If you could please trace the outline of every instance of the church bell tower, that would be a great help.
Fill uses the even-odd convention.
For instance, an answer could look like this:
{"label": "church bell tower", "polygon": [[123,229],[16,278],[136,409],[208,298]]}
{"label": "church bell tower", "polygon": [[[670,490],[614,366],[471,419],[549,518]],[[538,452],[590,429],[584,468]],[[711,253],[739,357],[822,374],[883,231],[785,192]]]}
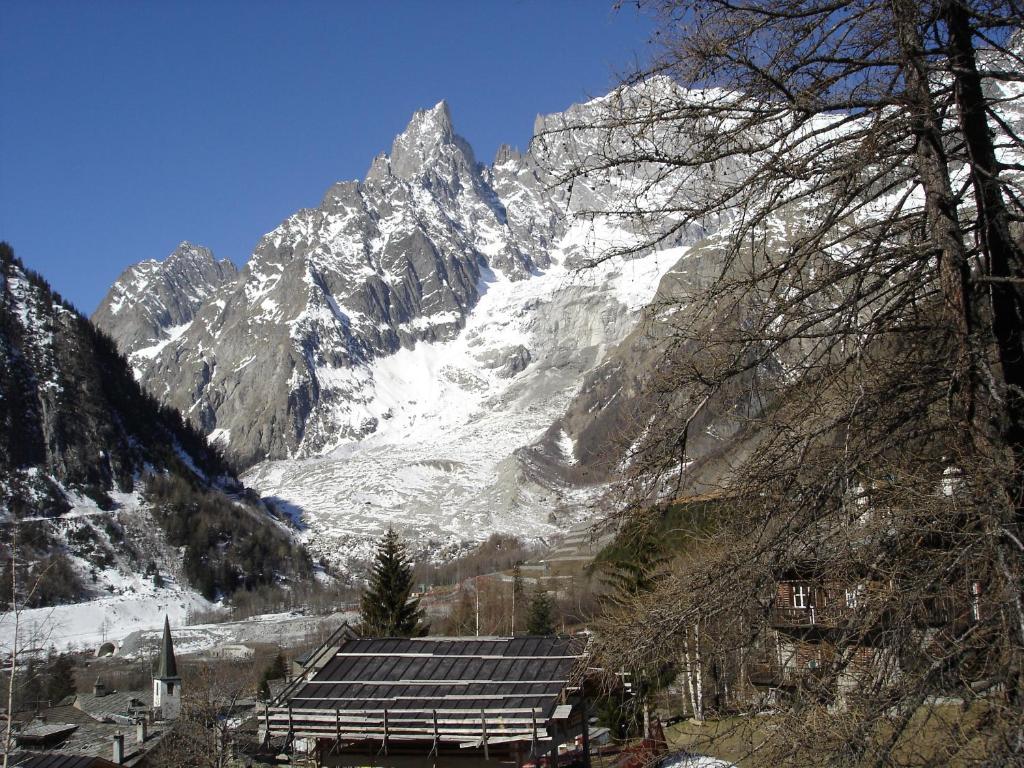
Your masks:
{"label": "church bell tower", "polygon": [[165,614],[165,622],[161,647],[158,663],[153,679],[153,706],[157,719],[170,720],[176,719],[180,713],[181,703],[181,679],[178,674],[169,624],[169,620]]}

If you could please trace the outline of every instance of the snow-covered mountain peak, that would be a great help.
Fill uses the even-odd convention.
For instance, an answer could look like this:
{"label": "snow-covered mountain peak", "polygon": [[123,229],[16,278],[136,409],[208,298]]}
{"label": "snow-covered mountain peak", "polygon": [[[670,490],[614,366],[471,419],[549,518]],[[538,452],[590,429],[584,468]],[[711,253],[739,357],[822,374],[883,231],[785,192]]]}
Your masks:
{"label": "snow-covered mountain peak", "polygon": [[379,181],[390,175],[406,180],[422,179],[433,173],[449,179],[460,174],[475,174],[477,169],[474,154],[467,141],[455,133],[449,107],[444,100],[431,108],[415,112],[406,129],[394,139],[389,155],[376,157],[366,179]]}
{"label": "snow-covered mountain peak", "polygon": [[217,260],[208,248],[183,241],[163,260],[150,259],[127,268],[114,283],[92,317],[93,321],[110,333],[122,351],[132,357],[155,355],[158,346],[174,335],[177,329],[190,322],[197,311],[219,289],[237,278],[237,269],[228,259]]}
{"label": "snow-covered mountain peak", "polygon": [[[530,531],[545,530],[559,494],[536,481],[536,455],[521,456],[563,412],[586,373],[631,329],[673,256],[653,253],[579,275],[572,268],[597,252],[636,233],[571,213],[568,190],[556,184],[552,170],[591,150],[589,134],[568,135],[541,148],[535,141],[525,153],[503,146],[490,168],[477,163],[469,145],[456,134],[446,103],[416,113],[386,154],[378,155],[364,180],[333,184],[317,207],[298,211],[262,238],[241,275],[209,298],[191,322],[140,365],[145,383],[156,396],[184,412],[241,465],[253,467],[252,481],[261,491],[297,505],[325,544],[315,549],[336,558],[338,537],[356,528],[354,503],[363,511],[362,535],[373,535],[384,518],[420,534],[466,538],[529,521]],[[614,199],[622,183],[595,175],[586,194]],[[598,107],[585,103],[545,124],[560,125]],[[352,522],[347,532],[335,530],[339,519],[328,507]],[[556,457],[567,458],[563,438]]]}
{"label": "snow-covered mountain peak", "polygon": [[424,141],[451,141],[455,135],[453,127],[450,108],[446,100],[442,100],[430,108],[417,110],[413,115],[404,132],[396,139],[396,143],[403,140]]}
{"label": "snow-covered mountain peak", "polygon": [[227,260],[217,261],[210,249],[200,245],[196,245],[188,241],[182,241],[166,258],[163,262],[164,269],[168,270],[177,269],[189,269],[202,270],[222,264],[226,265],[231,263]]}
{"label": "snow-covered mountain peak", "polygon": [[510,163],[519,163],[522,159],[522,154],[518,148],[505,144],[501,144],[497,150],[491,166],[495,168]]}

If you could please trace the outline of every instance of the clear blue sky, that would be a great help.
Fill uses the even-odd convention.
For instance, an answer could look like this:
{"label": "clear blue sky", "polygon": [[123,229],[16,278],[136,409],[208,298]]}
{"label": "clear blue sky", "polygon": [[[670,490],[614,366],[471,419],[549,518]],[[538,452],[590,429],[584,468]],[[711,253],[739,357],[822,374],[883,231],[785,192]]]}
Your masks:
{"label": "clear blue sky", "polygon": [[628,7],[615,12],[612,0],[450,0],[390,2],[339,0],[149,2],[0,0],[0,237],[79,308],[90,314],[118,274],[129,264],[147,258],[162,258],[183,239],[206,245],[242,265],[260,237],[298,208],[314,205],[334,180],[362,177],[374,155],[387,148],[415,110],[448,99],[457,131],[470,140],[480,161],[489,162],[500,143],[526,146],[535,114],[562,110],[573,102],[607,91],[617,76],[646,55],[653,20]]}

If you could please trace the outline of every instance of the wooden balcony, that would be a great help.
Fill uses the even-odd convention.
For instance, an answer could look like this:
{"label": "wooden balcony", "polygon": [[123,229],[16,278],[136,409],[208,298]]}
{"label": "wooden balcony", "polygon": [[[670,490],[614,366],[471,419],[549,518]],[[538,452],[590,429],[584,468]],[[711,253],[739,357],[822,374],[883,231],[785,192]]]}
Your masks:
{"label": "wooden balcony", "polygon": [[823,667],[813,668],[799,668],[792,666],[782,666],[775,662],[748,662],[747,671],[747,676],[750,683],[756,687],[771,688],[794,688],[817,689],[822,686],[826,671]]}
{"label": "wooden balcony", "polygon": [[770,661],[758,661],[754,662],[749,662],[747,666],[747,675],[749,680],[752,685],[762,687],[780,687],[784,685],[783,673],[778,663]]}

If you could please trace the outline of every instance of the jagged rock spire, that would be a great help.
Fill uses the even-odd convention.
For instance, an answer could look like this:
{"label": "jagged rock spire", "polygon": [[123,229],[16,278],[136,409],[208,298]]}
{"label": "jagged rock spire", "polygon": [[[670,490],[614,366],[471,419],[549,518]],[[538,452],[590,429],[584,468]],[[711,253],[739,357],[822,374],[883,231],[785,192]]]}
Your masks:
{"label": "jagged rock spire", "polygon": [[161,647],[157,670],[154,677],[161,680],[172,679],[177,679],[179,676],[177,671],[176,662],[170,630],[168,617],[165,614],[165,622]]}

